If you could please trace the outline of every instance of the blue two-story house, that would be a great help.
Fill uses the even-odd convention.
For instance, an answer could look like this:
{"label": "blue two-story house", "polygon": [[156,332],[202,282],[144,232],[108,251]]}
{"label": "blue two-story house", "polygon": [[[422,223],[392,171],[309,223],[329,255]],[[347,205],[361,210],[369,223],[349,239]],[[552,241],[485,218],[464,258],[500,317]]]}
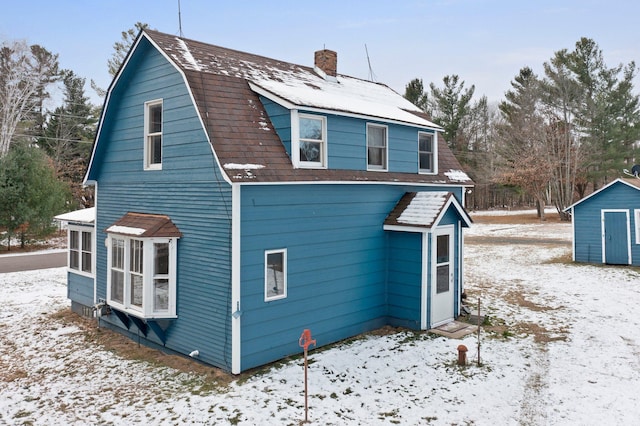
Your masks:
{"label": "blue two-story house", "polygon": [[109,89],[84,183],[96,188],[96,211],[92,239],[95,252],[91,273],[79,274],[77,269],[69,269],[70,297],[79,313],[91,295],[101,323],[150,345],[185,355],[236,373],[300,352],[298,338],[306,328],[321,346],[390,324],[424,330],[453,320],[459,313],[462,288],[463,229],[471,222],[463,207],[464,191],[473,184],[442,140],[440,129],[412,104],[385,85],[337,74],[337,53],[327,50],[316,52],[314,68],[293,64],[148,30],[140,33]]}

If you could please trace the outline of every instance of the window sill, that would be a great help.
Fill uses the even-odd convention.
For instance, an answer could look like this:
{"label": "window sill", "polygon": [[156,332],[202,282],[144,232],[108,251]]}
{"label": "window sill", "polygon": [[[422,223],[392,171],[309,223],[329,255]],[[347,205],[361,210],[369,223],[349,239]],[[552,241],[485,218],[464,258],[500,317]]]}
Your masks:
{"label": "window sill", "polygon": [[327,166],[326,166],[321,163],[320,163],[319,163],[300,162],[297,167],[301,169],[327,169]]}
{"label": "window sill", "polygon": [[144,171],[162,170],[162,164],[156,164],[154,165],[148,165],[144,167]]}
{"label": "window sill", "polygon": [[76,275],[82,276],[90,278],[95,278],[95,274],[67,267],[67,272],[72,273]]}

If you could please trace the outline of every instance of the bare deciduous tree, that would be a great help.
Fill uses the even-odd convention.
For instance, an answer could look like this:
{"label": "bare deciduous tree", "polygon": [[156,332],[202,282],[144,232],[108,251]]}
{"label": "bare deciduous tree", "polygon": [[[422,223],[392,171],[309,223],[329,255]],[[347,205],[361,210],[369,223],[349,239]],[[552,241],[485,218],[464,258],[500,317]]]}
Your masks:
{"label": "bare deciduous tree", "polygon": [[5,42],[0,45],[0,157],[4,156],[8,151],[13,140],[16,129],[21,121],[28,117],[36,105],[36,95],[42,88],[43,83],[51,78],[52,70],[38,59],[31,48],[23,40],[13,42]]}

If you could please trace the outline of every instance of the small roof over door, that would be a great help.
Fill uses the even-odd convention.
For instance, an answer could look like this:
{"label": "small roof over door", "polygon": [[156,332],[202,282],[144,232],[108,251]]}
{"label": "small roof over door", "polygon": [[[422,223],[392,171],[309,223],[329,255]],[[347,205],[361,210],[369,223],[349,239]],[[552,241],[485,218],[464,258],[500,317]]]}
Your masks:
{"label": "small roof over door", "polygon": [[454,208],[459,216],[464,227],[469,227],[472,221],[464,209],[457,200],[452,192],[435,191],[431,192],[409,192],[404,194],[395,207],[389,214],[384,223],[384,230],[391,230],[421,232],[428,232],[432,228],[438,226],[442,218],[449,208]]}

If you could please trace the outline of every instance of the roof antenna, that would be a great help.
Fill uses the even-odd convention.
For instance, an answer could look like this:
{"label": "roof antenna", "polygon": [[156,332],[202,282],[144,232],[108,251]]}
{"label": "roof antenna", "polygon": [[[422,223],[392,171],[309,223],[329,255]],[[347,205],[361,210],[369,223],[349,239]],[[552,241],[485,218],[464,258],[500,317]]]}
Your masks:
{"label": "roof antenna", "polygon": [[178,0],[178,10],[179,28],[179,35],[182,39],[183,35],[181,18],[181,9],[180,0]]}
{"label": "roof antenna", "polygon": [[369,73],[369,81],[375,82],[376,81],[376,77],[372,69],[367,46],[365,42],[365,49],[368,63]]}

